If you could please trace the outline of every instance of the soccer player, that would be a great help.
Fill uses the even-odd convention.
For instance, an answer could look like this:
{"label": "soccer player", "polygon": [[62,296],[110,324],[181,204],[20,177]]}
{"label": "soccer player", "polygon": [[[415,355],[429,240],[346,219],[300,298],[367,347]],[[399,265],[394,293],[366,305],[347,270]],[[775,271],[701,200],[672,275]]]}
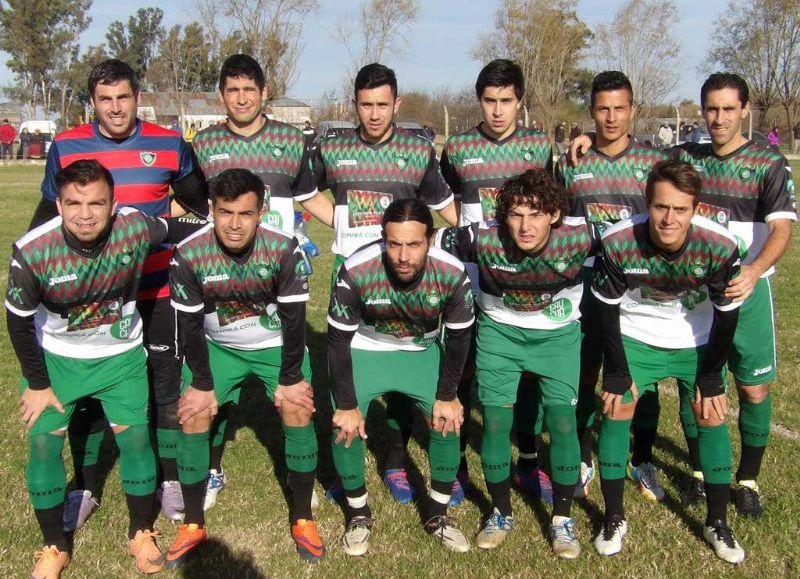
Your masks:
{"label": "soccer player", "polygon": [[142,346],[142,321],[136,306],[137,290],[148,252],[167,240],[167,223],[132,209],[123,209],[116,213],[113,176],[95,160],[78,160],[55,174],[57,217],[30,231],[14,244],[6,301],[9,334],[22,369],[20,413],[29,431],[29,459],[26,476],[29,495],[45,541],[31,578],[57,578],[70,561],[68,538],[63,528],[66,474],[61,456],[65,433],[77,401],[88,396],[100,401],[114,433],[119,452],[120,475],[130,515],[129,550],[140,572],[155,573],[165,562],[156,544],[153,525],[156,514],[156,466],[149,435],[146,354]]}
{"label": "soccer player", "polygon": [[570,515],[573,493],[578,480],[580,457],[576,428],[576,412],[579,369],[574,361],[579,358],[581,338],[579,305],[583,287],[581,277],[582,264],[596,249],[591,229],[582,218],[563,218],[566,211],[566,194],[545,169],[533,169],[507,180],[497,195],[496,226],[476,223],[466,227],[446,229],[442,234],[441,246],[461,259],[478,264],[480,289],[477,299],[479,308],[476,357],[478,392],[484,415],[481,454],[483,472],[492,501],[493,510],[485,520],[476,540],[479,548],[490,549],[497,547],[515,526],[510,496],[511,429],[514,403],[518,400],[521,372],[534,374],[538,397],[551,438],[550,456],[553,479],[553,508],[549,531],[553,550],[560,558],[575,559],[580,553],[575,521]]}
{"label": "soccer player", "polygon": [[592,291],[597,298],[604,345],[603,416],[599,441],[600,478],[605,505],[605,522],[594,543],[601,556],[619,553],[628,528],[623,505],[623,488],[631,419],[639,396],[658,389],[658,381],[671,377],[677,379],[683,400],[688,398],[697,423],[699,455],[706,486],[707,515],[702,534],[720,558],[732,563],[742,562],[744,554],[727,524],[726,514],[731,476],[732,451],[725,416],[727,406],[723,374],[736,327],[740,304],[727,294],[729,282],[738,275],[741,262],[737,241],[725,228],[697,215],[702,179],[689,164],[666,159],[652,167],[646,186],[647,212],[625,220],[608,229],[602,237],[602,250],[595,262]]}
{"label": "soccer player", "polygon": [[[315,150],[313,166],[317,175],[319,191],[330,187],[334,200],[334,231],[332,284],[342,263],[358,248],[380,238],[382,213],[394,199],[420,198],[430,208],[438,211],[448,224],[456,225],[457,218],[452,192],[443,180],[432,144],[424,138],[396,129],[393,121],[402,101],[397,95],[397,81],[394,71],[379,63],[365,65],[358,73],[354,83],[354,103],[359,122],[356,130],[339,136],[323,139]],[[412,501],[412,490],[409,485],[405,468],[405,448],[410,432],[409,417],[411,404],[392,396],[388,401],[389,429],[389,451],[386,461],[385,481],[395,499],[403,504]]]}
{"label": "soccer player", "polygon": [[[196,169],[188,146],[178,133],[136,118],[140,89],[137,77],[130,65],[112,58],[98,64],[89,75],[88,90],[98,120],[58,134],[49,150],[42,188],[42,198],[34,216],[32,226],[40,224],[55,215],[57,191],[55,176],[60,169],[79,159],[96,159],[111,172],[115,183],[114,195],[120,206],[137,208],[148,216],[170,216],[170,185],[174,192],[173,214],[177,216],[188,210],[201,216],[208,213],[206,186],[201,174]],[[179,394],[180,364],[177,353],[175,315],[169,304],[168,267],[171,250],[167,245],[154,249],[146,261],[137,300],[144,327],[144,342],[148,351],[147,362],[161,471],[162,510],[167,518],[178,519],[182,508],[175,455],[178,435],[177,402]],[[96,464],[106,425],[98,403],[89,401],[87,405],[79,404],[70,434],[77,488],[69,494],[64,525],[69,530],[78,529],[99,505],[94,497],[97,493]]]}
{"label": "soccer player", "polygon": [[[594,78],[590,94],[590,114],[595,121],[596,135],[594,143],[585,154],[574,163],[568,163],[566,157],[559,159],[557,177],[569,194],[569,215],[584,217],[594,227],[597,238],[611,225],[618,221],[646,211],[644,191],[648,173],[654,164],[667,158],[667,154],[636,142],[629,136],[629,129],[636,112],[631,83],[620,71],[603,71]],[[580,307],[583,338],[581,353],[581,376],[577,410],[578,434],[581,445],[581,474],[575,497],[586,497],[595,474],[595,466],[591,456],[591,428],[594,423],[596,406],[595,391],[602,362],[602,329],[599,324],[596,301],[589,289],[594,257],[585,263],[584,276],[585,289]],[[663,499],[664,491],[657,481],[652,461],[651,449],[658,423],[658,397],[649,395],[640,400],[634,427],[634,448],[630,471],[644,497],[654,501]]]}
{"label": "soccer player", "polygon": [[[219,90],[227,115],[226,122],[214,125],[200,132],[194,140],[193,145],[198,163],[205,177],[211,182],[229,168],[247,169],[261,178],[265,185],[266,211],[263,218],[268,224],[291,235],[294,235],[294,200],[328,226],[332,226],[333,206],[326,196],[318,193],[302,132],[289,125],[267,118],[261,109],[267,95],[264,73],[258,62],[248,55],[236,54],[225,59],[219,74]],[[227,421],[232,402],[220,408],[212,428],[212,444],[207,492],[204,504],[205,509],[211,508],[216,502],[218,494],[228,482],[221,464]]]}
{"label": "soccer player", "polygon": [[[524,76],[520,67],[511,60],[498,59],[489,63],[480,71],[474,88],[481,108],[482,121],[476,126],[448,139],[443,150],[441,161],[442,174],[456,197],[460,226],[483,222],[494,223],[497,190],[509,178],[532,168],[544,168],[552,175],[553,157],[549,138],[545,133],[516,126],[517,113],[521,106],[525,90]],[[535,396],[525,396],[536,389],[529,378],[523,378],[519,404],[515,405],[519,458],[513,481],[552,504],[551,482],[544,470],[538,468],[537,455],[541,429],[541,413],[537,411]],[[462,455],[458,478],[462,487],[466,487],[468,478],[465,452],[468,436],[471,411],[471,386],[474,380],[475,366],[474,343],[459,388],[459,398],[465,410],[465,422],[461,435]],[[475,294],[479,291],[476,264],[467,264]]]}
{"label": "soccer player", "polygon": [[[420,199],[406,198],[393,201],[382,215],[383,239],[351,255],[339,270],[332,294],[328,315],[328,353],[335,408],[332,420],[334,428],[333,457],[346,494],[347,520],[343,543],[344,551],[353,557],[367,553],[373,521],[365,487],[363,442],[367,410],[371,401],[388,392],[396,392],[412,398],[428,421],[430,432],[428,452],[431,476],[431,489],[425,511],[425,530],[446,547],[457,552],[467,552],[470,543],[446,513],[459,462],[459,433],[464,411],[456,396],[457,386],[467,355],[474,316],[473,297],[463,263],[431,245],[434,232],[431,212]],[[438,338],[442,321],[446,330],[446,347],[443,355]]]}
{"label": "soccer player", "polygon": [[317,459],[317,441],[311,417],[314,409],[309,360],[305,347],[305,303],[308,299],[307,267],[296,240],[285,232],[261,222],[264,211],[264,181],[246,169],[230,169],[221,173],[211,184],[213,223],[176,247],[171,268],[171,293],[185,345],[186,358],[191,374],[180,399],[178,413],[182,428],[178,449],[179,472],[185,506],[185,518],[167,555],[167,567],[180,566],[207,537],[203,509],[209,460],[209,432],[216,409],[229,401],[238,402],[241,381],[253,374],[261,379],[280,413],[285,439],[285,454],[293,500],[291,533],[300,555],[312,561],[322,558],[325,552],[310,510]]}

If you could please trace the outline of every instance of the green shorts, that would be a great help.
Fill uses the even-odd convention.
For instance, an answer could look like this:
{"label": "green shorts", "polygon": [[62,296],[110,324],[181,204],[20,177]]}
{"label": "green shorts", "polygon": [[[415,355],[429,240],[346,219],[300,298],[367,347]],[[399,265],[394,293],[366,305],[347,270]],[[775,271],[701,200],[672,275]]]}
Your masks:
{"label": "green shorts", "polygon": [[[675,378],[680,389],[686,394],[693,398],[695,394],[697,373],[699,367],[702,362],[706,347],[702,346],[694,348],[668,349],[652,346],[636,340],[623,336],[623,345],[632,379],[636,386],[639,396],[646,392],[651,391],[657,392],[659,381],[669,378]],[[634,399],[630,390],[624,395],[623,402],[628,403]],[[722,375],[724,384],[726,374],[723,370]]]}
{"label": "green shorts", "polygon": [[478,397],[483,405],[500,406],[513,405],[517,399],[517,392],[521,373],[526,371],[536,375],[540,386],[540,395],[543,406],[568,405],[575,406],[577,402],[577,393],[580,369],[579,364],[581,341],[580,323],[576,321],[558,329],[546,330],[521,328],[496,322],[481,312],[478,319],[476,364],[477,368]]}
{"label": "green shorts", "polygon": [[358,406],[362,416],[366,417],[368,407],[373,400],[389,392],[394,392],[405,395],[412,399],[427,419],[431,417],[437,391],[442,353],[441,347],[437,342],[425,350],[419,351],[370,351],[351,348],[353,375]]}
{"label": "green shorts", "polygon": [[[148,401],[149,393],[146,362],[148,358],[142,345],[113,356],[91,359],[81,359],[56,355],[45,351],[44,356],[53,392],[64,407],[63,415],[50,406],[43,412],[30,430],[31,435],[66,429],[78,400],[87,397],[95,398],[101,402],[106,417],[111,425],[130,426],[148,424]],[[28,381],[23,376],[20,386],[20,394],[28,387]]]}
{"label": "green shorts", "polygon": [[[281,367],[282,347],[275,347],[256,350],[240,350],[227,347],[208,341],[209,360],[214,383],[215,395],[220,406],[228,402],[238,403],[241,391],[241,383],[253,374],[264,383],[267,396],[274,402],[274,396],[278,383]],[[306,381],[311,383],[311,370],[309,356],[306,349],[301,368]],[[188,364],[184,364],[182,374],[182,392],[192,383],[192,374]]]}
{"label": "green shorts", "polygon": [[776,378],[777,370],[775,320],[774,315],[772,283],[771,277],[760,279],[749,298],[741,305],[738,323],[728,364],[730,370],[736,379],[743,385],[757,385],[771,382]]}

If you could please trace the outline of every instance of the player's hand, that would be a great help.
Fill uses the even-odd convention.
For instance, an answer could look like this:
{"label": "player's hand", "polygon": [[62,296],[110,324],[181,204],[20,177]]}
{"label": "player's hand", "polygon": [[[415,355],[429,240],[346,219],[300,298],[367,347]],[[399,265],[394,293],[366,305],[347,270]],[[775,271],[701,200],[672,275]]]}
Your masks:
{"label": "player's hand", "polygon": [[183,424],[195,417],[204,412],[209,412],[209,417],[213,418],[218,412],[218,402],[214,390],[206,391],[197,389],[192,386],[189,386],[178,401],[178,418],[179,424]]}
{"label": "player's hand", "polygon": [[42,413],[47,407],[52,406],[60,413],[64,414],[64,408],[53,392],[51,387],[41,390],[33,390],[29,388],[25,389],[20,398],[20,415],[22,420],[28,429],[32,427]]}
{"label": "player's hand", "polygon": [[294,404],[311,412],[315,412],[315,407],[313,393],[313,389],[307,381],[304,379],[292,385],[278,385],[274,395],[274,404],[279,410],[284,402],[288,402]]}
{"label": "player's hand", "polygon": [[436,400],[433,405],[432,416],[432,428],[436,431],[441,433],[444,438],[449,432],[455,432],[457,436],[460,436],[460,428],[464,421],[464,412],[463,407],[458,399],[451,401],[444,401]]}
{"label": "player's hand", "polygon": [[592,139],[586,135],[580,135],[574,139],[570,143],[567,155],[567,159],[570,165],[575,165],[580,157],[586,154],[592,145]]}
{"label": "player's hand", "polygon": [[695,403],[700,405],[700,411],[702,418],[707,420],[712,417],[712,413],[716,415],[721,421],[725,420],[727,409],[727,395],[724,393],[714,396],[708,397],[703,397],[698,387],[695,396]]}
{"label": "player's hand", "polygon": [[739,274],[729,282],[724,295],[735,302],[741,302],[747,299],[753,291],[760,277],[758,273],[752,266],[742,265]]}
{"label": "player's hand", "polygon": [[345,442],[345,448],[349,448],[354,438],[359,435],[364,440],[368,439],[365,428],[365,421],[359,409],[358,408],[351,410],[344,410],[338,409],[333,413],[332,422],[334,429],[338,429],[339,431],[334,442],[337,444],[344,440]]}
{"label": "player's hand", "polygon": [[[616,417],[623,404],[623,399],[624,395],[610,393],[610,392],[603,391],[601,397],[603,404],[603,414],[608,416],[612,419]],[[633,382],[630,389],[633,399],[634,404],[638,399],[638,390]]]}

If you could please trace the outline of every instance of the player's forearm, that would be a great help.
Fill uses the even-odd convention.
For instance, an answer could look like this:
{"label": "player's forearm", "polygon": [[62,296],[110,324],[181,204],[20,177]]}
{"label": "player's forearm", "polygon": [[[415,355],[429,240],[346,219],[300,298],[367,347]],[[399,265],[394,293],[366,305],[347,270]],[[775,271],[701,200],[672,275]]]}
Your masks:
{"label": "player's forearm", "polygon": [[437,389],[436,400],[451,401],[456,398],[458,387],[468,355],[473,326],[456,330],[447,329],[447,335],[445,353]]}
{"label": "player's forearm", "polygon": [[303,379],[302,364],[305,352],[305,327],[306,313],[305,302],[278,303],[278,313],[281,321],[282,333],[282,348],[281,367],[279,377],[279,383],[285,385],[291,385],[295,384]]}
{"label": "player's forearm", "polygon": [[787,250],[791,240],[792,234],[792,221],[787,219],[779,219],[768,222],[769,233],[764,245],[758,256],[748,265],[755,270],[759,277],[767,271],[777,263]]}
{"label": "player's forearm", "polygon": [[355,332],[344,331],[329,325],[327,334],[328,350],[328,363],[333,385],[332,391],[338,410],[352,410],[358,408],[357,398],[353,378],[353,372],[351,350],[351,343]]}
{"label": "player's forearm", "polygon": [[195,389],[203,391],[211,391],[214,387],[213,378],[210,367],[208,349],[204,329],[204,315],[202,311],[194,312],[186,312],[177,310],[177,318],[180,334],[182,338],[186,361],[192,373],[192,385]]}
{"label": "player's forearm", "polygon": [[321,193],[317,193],[315,196],[301,203],[302,207],[318,220],[329,227],[333,227],[334,206],[326,196]]}
{"label": "player's forearm", "polygon": [[10,339],[20,363],[22,374],[28,382],[28,387],[33,390],[43,390],[50,387],[50,382],[44,358],[43,350],[37,341],[34,320],[34,316],[19,316],[7,310],[7,326]]}
{"label": "player's forearm", "polygon": [[208,191],[206,181],[198,169],[194,171],[179,181],[172,184],[172,188],[174,192],[174,200],[182,207],[200,217],[207,218],[209,209],[208,204]]}
{"label": "player's forearm", "polygon": [[600,327],[604,328],[602,342],[604,358],[603,363],[604,369],[603,390],[615,394],[623,394],[631,388],[632,380],[623,346],[619,317],[619,306],[608,304],[598,300],[598,306],[600,322]]}
{"label": "player's forearm", "polygon": [[697,376],[697,385],[704,397],[710,397],[724,393],[722,374],[723,369],[729,357],[739,316],[739,307],[732,310],[722,311],[715,308],[712,326],[703,361]]}
{"label": "player's forearm", "polygon": [[439,215],[451,226],[456,226],[458,223],[458,215],[456,211],[456,206],[453,201],[446,206],[438,211]]}

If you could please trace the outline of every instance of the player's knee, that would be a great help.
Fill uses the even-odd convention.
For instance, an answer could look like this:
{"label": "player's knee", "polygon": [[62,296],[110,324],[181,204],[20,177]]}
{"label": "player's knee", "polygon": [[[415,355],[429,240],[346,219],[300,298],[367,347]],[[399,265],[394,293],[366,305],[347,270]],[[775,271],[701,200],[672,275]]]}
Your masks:
{"label": "player's knee", "polygon": [[210,409],[206,409],[184,422],[181,426],[183,433],[188,434],[198,434],[210,431],[213,418]]}
{"label": "player's knee", "polygon": [[610,419],[618,421],[625,421],[632,420],[635,413],[636,406],[635,402],[621,404],[617,409],[614,416],[612,417],[608,415]]}
{"label": "player's knee", "polygon": [[312,412],[309,410],[293,403],[284,401],[281,405],[280,414],[283,424],[290,426],[300,427],[308,425],[310,423],[312,416]]}
{"label": "player's knee", "polygon": [[720,418],[715,412],[711,412],[708,418],[703,418],[698,412],[695,416],[696,423],[698,427],[716,427],[721,425],[725,422],[724,418]]}
{"label": "player's knee", "polygon": [[741,401],[752,404],[758,404],[764,401],[767,397],[769,393],[769,389],[768,384],[759,384],[761,385],[739,386],[737,388],[739,399]]}

